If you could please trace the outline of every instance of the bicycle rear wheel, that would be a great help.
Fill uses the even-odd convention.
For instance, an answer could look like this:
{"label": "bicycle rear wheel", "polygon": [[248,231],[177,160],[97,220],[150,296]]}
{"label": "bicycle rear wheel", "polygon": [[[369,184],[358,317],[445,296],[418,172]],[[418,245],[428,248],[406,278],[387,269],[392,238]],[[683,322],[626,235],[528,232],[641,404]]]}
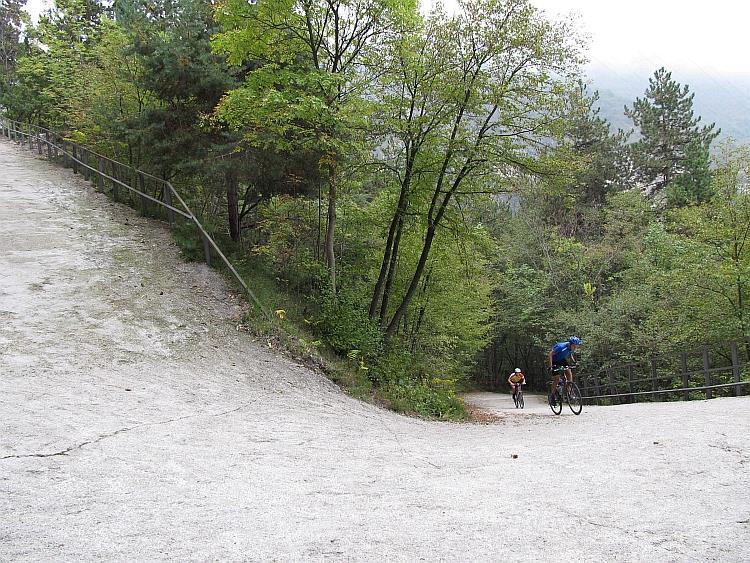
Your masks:
{"label": "bicycle rear wheel", "polygon": [[[553,395],[548,395],[548,401],[551,409],[555,415],[560,415],[562,411],[562,397],[556,390]],[[555,398],[555,402],[553,405],[552,399]]]}
{"label": "bicycle rear wheel", "polygon": [[568,400],[568,404],[571,410],[575,415],[579,415],[582,411],[582,399],[580,391],[576,383],[572,382],[568,390],[567,394]]}

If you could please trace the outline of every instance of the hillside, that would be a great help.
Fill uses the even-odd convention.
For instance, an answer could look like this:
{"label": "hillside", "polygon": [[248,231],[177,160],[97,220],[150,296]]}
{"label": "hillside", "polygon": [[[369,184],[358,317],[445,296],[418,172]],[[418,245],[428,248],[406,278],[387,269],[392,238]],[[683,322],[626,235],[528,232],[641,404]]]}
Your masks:
{"label": "hillside", "polygon": [[[704,123],[715,122],[722,131],[720,139],[730,137],[741,143],[750,143],[750,98],[747,94],[750,90],[750,75],[744,76],[715,75],[711,74],[699,75],[673,72],[673,78],[682,84],[687,84],[695,94],[694,103],[695,113],[701,116]],[[621,128],[625,130],[632,128],[632,124],[623,112],[624,106],[632,104],[636,97],[642,96],[648,85],[648,81],[653,71],[626,72],[598,69],[590,69],[588,74],[592,88],[600,93],[601,114],[610,121],[614,129]]]}

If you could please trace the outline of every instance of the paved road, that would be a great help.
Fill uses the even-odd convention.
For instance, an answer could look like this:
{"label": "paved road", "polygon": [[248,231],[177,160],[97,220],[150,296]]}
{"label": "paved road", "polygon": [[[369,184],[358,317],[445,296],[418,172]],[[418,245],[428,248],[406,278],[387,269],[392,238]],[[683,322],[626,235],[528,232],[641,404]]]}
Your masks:
{"label": "paved road", "polygon": [[346,397],[329,381],[234,330],[241,308],[219,278],[201,264],[183,264],[164,230],[95,194],[67,171],[35,159],[31,154],[0,139],[0,379],[0,560],[429,560],[750,561],[750,417],[749,398],[586,409],[581,416],[505,412],[500,422],[489,425],[435,423],[405,418]]}
{"label": "paved road", "polygon": [[[505,417],[512,416],[531,417],[537,415],[547,415],[552,413],[545,395],[537,393],[528,392],[524,392],[524,408],[520,409],[516,408],[510,393],[480,392],[473,392],[465,395],[465,400],[471,404],[497,416]],[[560,415],[572,415],[572,413],[566,405]]]}

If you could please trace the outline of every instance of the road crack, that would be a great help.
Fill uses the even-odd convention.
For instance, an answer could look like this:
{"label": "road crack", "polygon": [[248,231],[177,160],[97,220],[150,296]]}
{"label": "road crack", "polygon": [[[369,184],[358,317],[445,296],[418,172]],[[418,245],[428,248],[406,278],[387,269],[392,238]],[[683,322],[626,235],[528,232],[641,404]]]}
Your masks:
{"label": "road crack", "polygon": [[203,416],[216,417],[224,416],[238,411],[254,403],[256,401],[250,401],[232,409],[216,413],[198,413],[161,421],[143,423],[119,429],[109,433],[101,434],[96,438],[73,445],[59,451],[48,453],[17,454],[0,457],[0,460],[30,458],[45,458],[61,456],[66,456],[71,452],[79,450],[85,446],[97,443],[120,434],[142,428],[164,425],[184,420]]}

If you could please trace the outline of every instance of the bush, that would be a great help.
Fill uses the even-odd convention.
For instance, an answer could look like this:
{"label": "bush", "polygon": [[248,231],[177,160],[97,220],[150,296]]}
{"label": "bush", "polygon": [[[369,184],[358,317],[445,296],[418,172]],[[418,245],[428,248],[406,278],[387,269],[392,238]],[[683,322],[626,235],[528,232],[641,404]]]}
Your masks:
{"label": "bush", "polygon": [[201,261],[205,259],[204,250],[200,232],[192,221],[185,221],[179,220],[171,231],[173,238],[177,245],[183,258],[188,261]]}
{"label": "bush", "polygon": [[420,380],[403,384],[397,382],[386,384],[381,391],[384,397],[390,402],[393,409],[400,412],[411,413],[416,413],[429,418],[435,418],[443,420],[460,420],[468,418],[468,414],[463,403],[456,395],[454,380],[434,378],[424,378]]}
{"label": "bush", "polygon": [[323,294],[320,303],[320,313],[317,325],[321,335],[334,351],[344,356],[348,356],[354,350],[359,351],[358,356],[367,361],[377,357],[383,349],[383,334],[379,328],[371,322],[366,311],[360,308],[361,300],[351,291],[342,290],[336,295],[329,292]]}

